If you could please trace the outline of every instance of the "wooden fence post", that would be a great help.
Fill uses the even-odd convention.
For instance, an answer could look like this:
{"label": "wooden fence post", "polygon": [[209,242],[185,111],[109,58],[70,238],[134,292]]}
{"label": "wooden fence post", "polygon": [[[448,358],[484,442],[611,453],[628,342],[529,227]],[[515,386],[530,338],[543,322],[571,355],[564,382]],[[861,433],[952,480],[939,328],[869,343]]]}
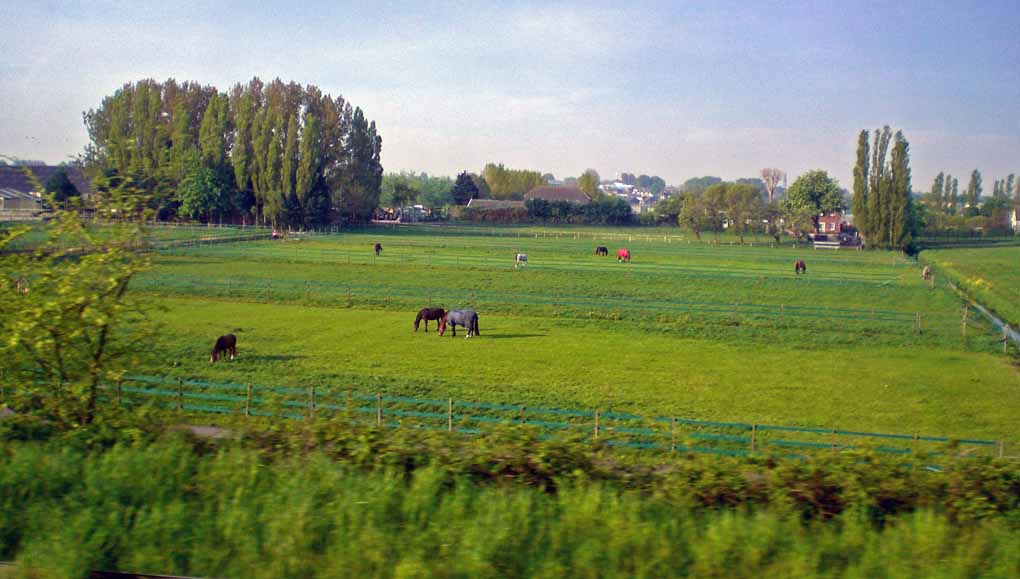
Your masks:
{"label": "wooden fence post", "polygon": [[179,411],[183,409],[183,379],[179,377],[178,379],[177,408]]}
{"label": "wooden fence post", "polygon": [[594,417],[595,418],[594,431],[594,438],[596,441],[599,437],[600,431],[600,411],[596,409]]}
{"label": "wooden fence post", "polygon": [[246,383],[246,395],[244,413],[245,416],[250,416],[252,396],[252,392],[253,388],[251,383]]}
{"label": "wooden fence post", "polygon": [[969,310],[969,305],[965,303],[964,305],[964,309],[962,321],[962,334],[965,339],[967,335],[968,316]]}
{"label": "wooden fence post", "polygon": [[316,390],[314,386],[309,387],[309,415],[310,419],[314,419],[316,412]]}
{"label": "wooden fence post", "polygon": [[831,448],[834,453],[837,449],[836,436],[836,430],[832,429],[831,433],[832,437],[831,444]]}
{"label": "wooden fence post", "polygon": [[1001,458],[1000,459],[1004,457],[1004,447],[1005,445],[1003,440],[999,440],[997,443],[997,458]]}
{"label": "wooden fence post", "polygon": [[670,450],[672,453],[676,453],[676,422],[677,422],[675,417],[671,417],[671,445]]}
{"label": "wooden fence post", "polygon": [[751,452],[756,452],[756,444],[757,424],[752,424],[751,435]]}
{"label": "wooden fence post", "polygon": [[448,401],[448,431],[451,432],[453,431],[453,402],[451,397]]}
{"label": "wooden fence post", "polygon": [[377,411],[376,416],[377,420],[376,423],[377,427],[382,427],[382,417],[383,413],[382,406],[382,398],[381,393],[377,393]]}

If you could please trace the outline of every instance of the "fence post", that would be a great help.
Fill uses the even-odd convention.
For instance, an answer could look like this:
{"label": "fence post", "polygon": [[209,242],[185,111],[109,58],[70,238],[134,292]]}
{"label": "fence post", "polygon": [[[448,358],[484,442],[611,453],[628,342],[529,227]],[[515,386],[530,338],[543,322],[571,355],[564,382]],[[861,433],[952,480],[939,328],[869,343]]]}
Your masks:
{"label": "fence post", "polygon": [[179,411],[183,409],[183,380],[180,376],[178,379],[177,408]]}
{"label": "fence post", "polygon": [[676,451],[676,418],[671,416],[671,444],[670,451],[675,454]]}
{"label": "fence post", "polygon": [[1003,354],[1007,353],[1007,348],[1010,337],[1010,327],[1007,323],[1003,327],[1003,336],[1002,340],[1003,344]]}
{"label": "fence post", "polygon": [[1004,441],[1000,439],[997,443],[997,458],[1001,458],[1000,459],[1004,457]]}
{"label": "fence post", "polygon": [[116,384],[116,405],[118,408],[121,406],[122,390],[122,378],[118,378]]}
{"label": "fence post", "polygon": [[310,419],[314,419],[316,412],[316,393],[315,386],[311,386],[309,390],[309,415]]}
{"label": "fence post", "polygon": [[836,438],[836,430],[832,429],[831,433],[832,437],[831,444],[831,448],[834,453],[837,449]]}
{"label": "fence post", "polygon": [[594,439],[596,440],[599,438],[600,430],[600,410],[595,410]]}
{"label": "fence post", "polygon": [[756,444],[757,424],[752,424],[751,435],[751,452],[756,452]]}
{"label": "fence post", "polygon": [[448,431],[453,432],[453,403],[451,397],[448,401]]}
{"label": "fence post", "polygon": [[969,310],[969,305],[965,303],[964,308],[962,324],[962,334],[965,339],[967,335],[968,316]]}
{"label": "fence post", "polygon": [[246,395],[244,413],[245,416],[250,416],[252,393],[253,388],[251,383],[246,383]]}
{"label": "fence post", "polygon": [[382,407],[382,400],[381,393],[377,393],[377,419],[376,423],[377,427],[382,427],[382,416],[383,412]]}

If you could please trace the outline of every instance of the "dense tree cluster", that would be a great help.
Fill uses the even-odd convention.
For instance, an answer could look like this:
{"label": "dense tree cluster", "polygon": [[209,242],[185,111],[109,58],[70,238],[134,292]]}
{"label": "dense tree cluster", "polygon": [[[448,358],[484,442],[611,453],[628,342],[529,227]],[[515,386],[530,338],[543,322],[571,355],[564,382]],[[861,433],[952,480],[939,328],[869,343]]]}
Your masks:
{"label": "dense tree cluster", "polygon": [[545,185],[547,181],[540,171],[510,169],[501,164],[487,163],[482,172],[482,176],[488,187],[491,198],[502,200],[521,200],[525,194],[536,186]]}
{"label": "dense tree cluster", "polygon": [[861,131],[858,142],[857,159],[854,170],[853,212],[856,225],[868,244],[876,247],[905,248],[910,245],[915,226],[911,195],[911,174],[909,164],[909,144],[900,130],[893,135],[890,127],[875,130],[869,152],[868,131]]}
{"label": "dense tree cluster", "polygon": [[437,208],[453,204],[453,199],[451,192],[455,181],[448,177],[434,177],[424,173],[417,173],[411,172],[390,173],[383,176],[379,204],[384,207],[400,207],[415,204],[421,204],[427,207]]}
{"label": "dense tree cluster", "polygon": [[958,180],[945,172],[941,172],[934,178],[930,191],[923,199],[923,224],[925,229],[931,231],[940,231],[951,230],[960,231],[977,229],[988,230],[1006,230],[1009,225],[1009,213],[1020,206],[1020,186],[1014,173],[993,182],[993,192],[991,197],[982,198],[983,180],[980,170],[975,169],[971,173],[966,189],[960,194]]}
{"label": "dense tree cluster", "polygon": [[529,217],[534,220],[550,223],[581,223],[588,224],[621,225],[630,223],[633,215],[629,204],[621,198],[605,196],[594,200],[590,203],[584,205],[563,201],[549,201],[542,199],[530,199],[525,204]]}
{"label": "dense tree cluster", "polygon": [[128,178],[151,194],[161,218],[171,217],[179,210],[189,217],[250,217],[265,223],[315,226],[343,218],[354,220],[367,218],[378,204],[382,174],[380,159],[381,139],[374,124],[342,97],[325,94],[315,86],[304,87],[277,79],[267,84],[256,78],[223,94],[211,86],[190,82],[144,80],[127,84],[83,115],[90,139],[84,159],[90,168],[119,179]]}

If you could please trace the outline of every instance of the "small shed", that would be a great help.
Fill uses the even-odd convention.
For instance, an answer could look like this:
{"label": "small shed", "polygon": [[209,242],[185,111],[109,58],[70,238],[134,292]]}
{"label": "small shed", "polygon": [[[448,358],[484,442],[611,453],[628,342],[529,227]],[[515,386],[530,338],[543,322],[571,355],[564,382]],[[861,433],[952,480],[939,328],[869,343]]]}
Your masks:
{"label": "small shed", "polygon": [[38,196],[8,188],[0,188],[0,211],[40,211],[42,208],[42,200]]}

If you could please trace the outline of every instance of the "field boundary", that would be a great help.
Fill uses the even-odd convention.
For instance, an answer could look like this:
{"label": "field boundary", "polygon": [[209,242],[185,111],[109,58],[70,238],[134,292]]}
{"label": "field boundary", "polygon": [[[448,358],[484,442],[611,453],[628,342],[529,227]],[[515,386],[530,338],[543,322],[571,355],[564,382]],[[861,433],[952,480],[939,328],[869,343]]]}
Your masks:
{"label": "field boundary", "polygon": [[354,388],[287,387],[213,382],[165,376],[131,375],[116,383],[104,386],[104,402],[120,405],[149,405],[177,411],[311,420],[321,416],[343,416],[379,427],[400,427],[478,435],[495,426],[524,425],[537,428],[543,437],[567,436],[608,446],[675,453],[688,452],[731,456],[774,455],[805,460],[811,452],[860,450],[925,459],[975,457],[1015,458],[1006,454],[1007,442],[1002,440],[872,432],[841,429],[703,420],[673,416],[647,416],[604,409],[572,409],[532,406],[526,404],[432,399],[359,391]]}

